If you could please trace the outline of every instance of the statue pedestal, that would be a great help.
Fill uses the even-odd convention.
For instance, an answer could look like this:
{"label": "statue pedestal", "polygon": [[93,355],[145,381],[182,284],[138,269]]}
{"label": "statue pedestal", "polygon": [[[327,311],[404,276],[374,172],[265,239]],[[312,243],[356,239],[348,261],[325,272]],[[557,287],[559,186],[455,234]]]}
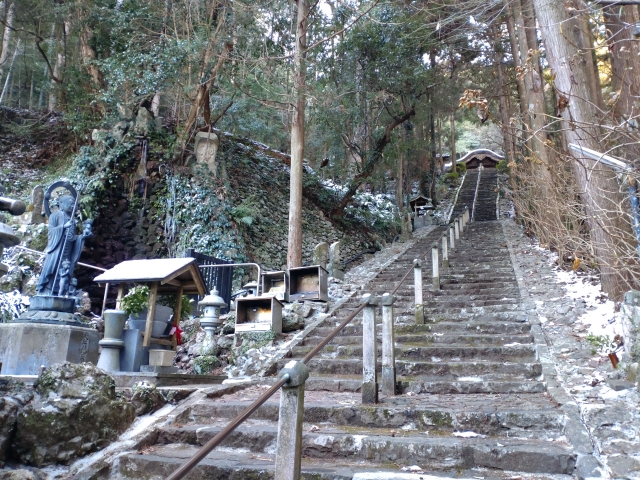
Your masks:
{"label": "statue pedestal", "polygon": [[98,360],[98,345],[101,335],[95,330],[89,328],[70,325],[34,323],[0,323],[0,375],[37,375],[42,364],[47,367],[57,363],[65,362],[80,363],[88,362],[96,364]]}
{"label": "statue pedestal", "polygon": [[41,323],[46,324],[75,326],[87,328],[86,324],[81,321],[81,317],[75,313],[75,298],[71,297],[63,297],[44,295],[37,295],[30,298],[30,304],[29,309],[21,314],[19,318],[11,323]]}

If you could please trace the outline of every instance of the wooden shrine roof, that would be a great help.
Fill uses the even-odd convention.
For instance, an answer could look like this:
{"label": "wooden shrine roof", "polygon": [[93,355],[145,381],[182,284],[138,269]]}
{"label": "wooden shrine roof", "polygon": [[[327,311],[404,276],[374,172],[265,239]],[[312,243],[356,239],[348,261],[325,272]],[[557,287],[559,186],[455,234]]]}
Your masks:
{"label": "wooden shrine roof", "polygon": [[206,295],[206,286],[195,259],[188,257],[182,258],[135,260],[124,261],[93,279],[97,282],[113,284],[128,283],[149,284],[155,282],[159,282],[158,292],[162,294],[176,292],[179,286],[184,288],[184,294],[193,294]]}

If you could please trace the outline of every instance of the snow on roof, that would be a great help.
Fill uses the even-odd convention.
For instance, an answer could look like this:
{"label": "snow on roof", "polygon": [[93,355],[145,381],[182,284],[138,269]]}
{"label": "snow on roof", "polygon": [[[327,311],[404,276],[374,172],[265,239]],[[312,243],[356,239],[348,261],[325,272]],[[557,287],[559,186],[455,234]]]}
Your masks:
{"label": "snow on roof", "polygon": [[124,261],[93,279],[99,283],[105,283],[116,284],[125,282],[132,283],[146,283],[159,282],[164,290],[171,289],[175,290],[179,286],[183,286],[186,293],[198,293],[202,296],[206,294],[204,281],[200,273],[195,259],[191,257],[181,258],[134,260]]}

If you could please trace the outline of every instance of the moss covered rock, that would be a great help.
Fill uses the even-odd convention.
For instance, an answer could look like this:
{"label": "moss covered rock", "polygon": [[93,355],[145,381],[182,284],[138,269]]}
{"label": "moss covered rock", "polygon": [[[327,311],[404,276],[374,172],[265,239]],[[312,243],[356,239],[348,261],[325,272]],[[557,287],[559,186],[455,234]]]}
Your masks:
{"label": "moss covered rock", "polygon": [[121,433],[130,426],[135,417],[135,409],[132,404],[118,399],[115,392],[115,383],[109,375],[91,364],[77,364],[65,363],[52,366],[45,370],[35,384],[35,395],[33,400],[22,408],[18,414],[15,436],[11,450],[11,454],[22,463],[37,466],[52,464],[68,464],[75,458],[105,447]]}

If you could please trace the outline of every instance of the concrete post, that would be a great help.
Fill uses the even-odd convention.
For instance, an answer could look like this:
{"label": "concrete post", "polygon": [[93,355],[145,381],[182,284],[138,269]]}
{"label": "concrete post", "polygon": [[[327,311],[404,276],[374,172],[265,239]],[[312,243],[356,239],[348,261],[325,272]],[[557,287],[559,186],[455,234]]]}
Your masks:
{"label": "concrete post", "polygon": [[363,383],[361,388],[362,404],[374,404],[378,402],[378,382],[376,365],[377,359],[376,313],[376,309],[380,298],[367,294],[362,297],[361,302],[366,305],[363,311]]}
{"label": "concrete post", "polygon": [[432,285],[434,291],[440,289],[439,266],[439,261],[438,246],[436,242],[432,246]]}
{"label": "concrete post", "polygon": [[455,235],[455,239],[457,240],[461,239],[460,238],[459,220],[457,217],[454,221]]}
{"label": "concrete post", "polygon": [[464,232],[464,212],[458,219],[459,226],[461,236]]}
{"label": "concrete post", "polygon": [[382,361],[381,390],[384,396],[394,396],[396,391],[395,345],[394,338],[394,311],[393,306],[395,302],[395,297],[389,293],[385,293],[382,297],[381,301],[382,307]]}
{"label": "concrete post", "polygon": [[443,255],[443,260],[442,264],[443,268],[449,268],[448,246],[447,238],[446,234],[442,236],[441,240],[441,244]]}
{"label": "concrete post", "polygon": [[415,322],[418,326],[425,323],[424,313],[423,298],[423,294],[422,267],[422,262],[418,259],[413,260],[414,268],[414,279],[415,301]]}
{"label": "concrete post", "polygon": [[288,382],[282,387],[280,403],[274,480],[299,480],[301,475],[302,435],[302,430],[304,407],[304,387],[309,374],[307,367],[301,362],[291,360],[279,373],[279,380],[285,375],[289,376]]}
{"label": "concrete post", "polygon": [[454,228],[452,224],[449,229],[449,241],[450,239],[449,245],[450,251],[453,252],[455,251],[455,246],[454,235],[455,237]]}
{"label": "concrete post", "polygon": [[104,338],[98,342],[102,348],[97,367],[109,372],[116,372],[120,371],[120,351],[124,346],[124,342],[122,339],[123,329],[127,316],[125,312],[120,310],[106,310],[104,313],[104,321],[105,329]]}

